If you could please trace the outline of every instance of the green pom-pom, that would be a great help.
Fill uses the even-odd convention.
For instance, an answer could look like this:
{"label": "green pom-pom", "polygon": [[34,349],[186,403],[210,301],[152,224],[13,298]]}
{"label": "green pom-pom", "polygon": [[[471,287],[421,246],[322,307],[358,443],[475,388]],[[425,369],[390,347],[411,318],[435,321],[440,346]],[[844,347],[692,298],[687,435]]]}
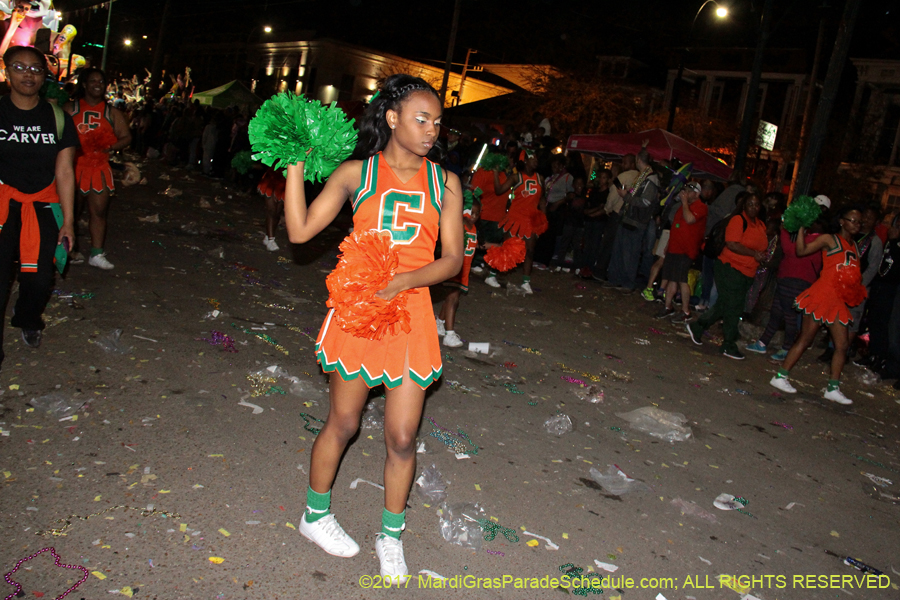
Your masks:
{"label": "green pom-pom", "polygon": [[239,174],[244,175],[248,173],[253,167],[252,151],[247,150],[236,153],[232,159],[231,165]]}
{"label": "green pom-pom", "polygon": [[265,101],[249,124],[249,136],[254,152],[253,158],[277,169],[283,169],[299,162],[305,162],[305,179],[312,182],[321,181],[328,178],[333,172],[351,153],[356,146],[357,134],[353,120],[348,121],[344,112],[333,103],[329,106],[323,106],[318,100],[308,100],[302,95],[280,93]]}
{"label": "green pom-pom", "polygon": [[46,81],[40,91],[40,96],[48,100],[55,99],[60,106],[69,100],[69,96],[61,86],[54,82],[50,81]]}
{"label": "green pom-pom", "polygon": [[505,154],[495,153],[491,153],[489,152],[484,155],[479,166],[483,169],[493,171],[506,171],[509,167],[509,159]]}
{"label": "green pom-pom", "polygon": [[782,222],[785,229],[791,233],[797,232],[801,226],[807,228],[811,226],[821,215],[821,208],[812,197],[806,196],[800,196],[793,201],[787,208],[782,217]]}

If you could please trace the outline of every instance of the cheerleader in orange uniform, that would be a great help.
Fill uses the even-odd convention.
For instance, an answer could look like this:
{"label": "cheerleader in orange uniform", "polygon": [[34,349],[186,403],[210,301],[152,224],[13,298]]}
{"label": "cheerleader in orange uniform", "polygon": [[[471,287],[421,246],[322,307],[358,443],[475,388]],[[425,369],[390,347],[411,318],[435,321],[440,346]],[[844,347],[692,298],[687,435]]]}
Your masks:
{"label": "cheerleader in orange uniform", "polygon": [[[91,67],[79,72],[74,101],[67,103],[64,108],[72,116],[79,134],[81,149],[77,152],[75,166],[76,186],[79,192],[79,204],[76,208],[76,215],[80,214],[86,196],[89,213],[89,226],[92,246],[87,264],[105,270],[113,269],[114,265],[106,258],[104,247],[107,228],[107,217],[110,193],[115,190],[112,173],[109,164],[109,154],[127,147],[132,143],[130,129],[123,114],[105,101],[107,85],[106,77],[102,70]],[[74,263],[82,260],[76,253]]]}
{"label": "cheerleader in orange uniform", "polygon": [[[853,403],[839,390],[840,378],[849,345],[849,326],[852,320],[845,293],[845,286],[840,280],[847,276],[855,282],[862,282],[859,270],[859,252],[854,240],[860,229],[861,211],[854,207],[848,207],[841,212],[839,217],[840,231],[835,235],[823,235],[807,244],[805,240],[805,228],[801,227],[797,233],[796,253],[799,258],[822,251],[823,267],[818,280],[795,299],[795,306],[803,312],[802,328],[800,334],[787,354],[783,366],[770,381],[771,385],[787,393],[797,393],[788,378],[790,371],[813,341],[820,326],[824,324],[828,327],[836,349],[831,360],[831,375],[824,398],[843,404]],[[851,301],[855,305],[860,303],[865,297],[864,291]]]}
{"label": "cheerleader in orange uniform", "polygon": [[275,240],[275,232],[283,209],[286,181],[280,170],[269,168],[260,179],[257,189],[265,198],[266,216],[266,233],[264,239],[264,245],[270,252],[278,251],[279,247]]}
{"label": "cheerleader in orange uniform", "polygon": [[[329,311],[316,342],[317,358],[324,371],[330,373],[330,407],[327,419],[312,448],[306,512],[298,530],[330,554],[343,557],[355,556],[360,548],[330,514],[330,493],[343,452],[358,429],[370,387],[385,384],[384,435],[387,453],[384,471],[385,498],[382,525],[375,546],[383,577],[404,578],[408,576],[400,534],[404,527],[406,503],[416,468],[415,441],[422,414],[426,388],[441,375],[442,367],[439,342],[428,287],[457,275],[463,260],[462,190],[458,177],[425,158],[437,141],[443,107],[434,89],[421,78],[396,74],[387,79],[382,90],[372,100],[359,125],[359,139],[354,155],[333,173],[321,193],[307,208],[303,183],[304,163],[288,166],[284,214],[291,243],[305,243],[331,223],[348,199],[352,202],[354,231],[374,230],[388,232],[400,259],[395,277],[376,295],[386,301],[407,290],[416,291],[408,297],[409,332],[387,333],[378,342],[356,337],[344,331]],[[434,260],[434,249],[439,234],[441,239],[442,257]]]}
{"label": "cheerleader in orange uniform", "polygon": [[455,317],[462,293],[468,294],[468,285],[471,267],[478,244],[478,240],[476,224],[479,220],[482,206],[479,200],[473,199],[471,208],[463,209],[463,222],[465,233],[463,266],[458,274],[453,278],[445,282],[444,285],[453,288],[449,293],[442,304],[436,323],[438,331],[438,335],[443,337],[443,345],[454,349],[463,346],[463,342],[455,331]]}
{"label": "cheerleader in orange uniform", "polygon": [[543,183],[541,176],[536,172],[538,161],[535,152],[525,149],[522,153],[524,160],[524,167],[521,172],[510,177],[505,185],[499,189],[498,194],[513,189],[513,198],[506,216],[500,223],[501,228],[511,237],[524,238],[526,245],[526,254],[523,266],[524,274],[522,288],[526,294],[532,294],[533,290],[530,285],[534,250],[538,236],[548,229],[548,222],[541,203]]}

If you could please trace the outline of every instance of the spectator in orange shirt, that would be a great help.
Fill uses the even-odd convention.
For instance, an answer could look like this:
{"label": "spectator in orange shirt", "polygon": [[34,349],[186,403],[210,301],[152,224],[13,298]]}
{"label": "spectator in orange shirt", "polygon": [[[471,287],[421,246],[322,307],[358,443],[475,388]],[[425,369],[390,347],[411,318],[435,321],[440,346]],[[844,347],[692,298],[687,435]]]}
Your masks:
{"label": "spectator in orange shirt", "polygon": [[727,357],[738,360],[745,358],[738,348],[739,324],[749,289],[768,244],[765,223],[758,216],[761,206],[760,196],[749,192],[741,192],[736,198],[736,207],[729,220],[725,235],[725,247],[714,264],[714,280],[720,296],[714,306],[695,322],[688,324],[687,329],[693,342],[702,346],[702,336],[705,331],[721,319],[723,323],[724,340],[720,351]]}

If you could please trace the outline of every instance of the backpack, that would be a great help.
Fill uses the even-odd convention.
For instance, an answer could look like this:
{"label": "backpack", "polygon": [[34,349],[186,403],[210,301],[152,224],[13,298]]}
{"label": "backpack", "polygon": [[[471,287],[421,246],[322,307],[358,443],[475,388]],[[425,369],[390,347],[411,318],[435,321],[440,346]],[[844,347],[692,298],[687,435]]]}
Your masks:
{"label": "backpack", "polygon": [[[715,259],[719,256],[726,246],[725,237],[727,227],[732,217],[728,217],[720,221],[711,229],[709,234],[704,238],[703,252],[704,256]],[[748,223],[741,213],[740,217],[743,224],[743,231],[747,231]]]}

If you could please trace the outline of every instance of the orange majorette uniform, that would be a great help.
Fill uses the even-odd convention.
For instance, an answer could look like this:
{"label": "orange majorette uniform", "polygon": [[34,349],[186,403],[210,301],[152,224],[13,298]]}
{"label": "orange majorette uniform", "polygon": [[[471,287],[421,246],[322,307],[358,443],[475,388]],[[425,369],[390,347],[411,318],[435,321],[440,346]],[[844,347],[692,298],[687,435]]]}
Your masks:
{"label": "orange majorette uniform", "polygon": [[849,308],[838,296],[835,283],[838,273],[838,268],[842,266],[859,269],[859,253],[855,242],[848,242],[839,235],[833,235],[840,247],[830,251],[826,249],[822,249],[823,266],[818,280],[804,292],[796,297],[795,306],[806,314],[811,315],[816,321],[830,325],[837,321],[846,326],[853,322]]}
{"label": "orange majorette uniform", "polygon": [[276,201],[283,202],[285,198],[286,184],[286,179],[280,170],[269,168],[262,177],[257,187],[259,193],[269,198],[274,197]]}
{"label": "orange majorette uniform", "polygon": [[[107,155],[86,155],[80,148],[76,154],[75,170],[76,186],[83,195],[92,191],[100,194],[105,190],[114,191],[115,187]],[[95,105],[90,105],[83,99],[79,99],[74,105],[74,113],[72,117],[79,135],[79,139],[84,147],[84,137],[89,131],[99,128],[107,128],[115,136],[112,119],[111,108],[107,102],[103,101]]]}
{"label": "orange majorette uniform", "polygon": [[500,227],[513,236],[523,238],[529,238],[535,235],[540,235],[548,229],[548,221],[543,212],[538,209],[538,203],[542,194],[542,188],[538,174],[528,175],[522,171],[522,182],[514,188],[514,197],[506,215],[500,223]]}
{"label": "orange majorette uniform", "polygon": [[464,219],[465,236],[463,265],[459,273],[454,277],[444,282],[444,286],[459,288],[462,292],[467,293],[469,289],[468,284],[471,266],[477,246],[477,230],[474,224],[471,224]]}
{"label": "orange majorette uniform", "polygon": [[[399,256],[398,273],[412,271],[434,261],[434,250],[438,236],[445,179],[441,167],[424,158],[420,169],[412,179],[405,183],[397,177],[380,152],[363,162],[360,186],[352,197],[353,225],[355,231],[376,229],[390,232]],[[316,340],[316,358],[325,372],[337,371],[345,382],[361,376],[368,387],[383,384],[390,390],[402,384],[405,362],[408,358],[410,378],[424,390],[442,375],[442,365],[439,341],[428,287],[424,287],[409,295],[407,309],[410,315],[410,333],[387,334],[377,341],[356,337],[343,331],[333,318],[334,310],[330,310]]]}

